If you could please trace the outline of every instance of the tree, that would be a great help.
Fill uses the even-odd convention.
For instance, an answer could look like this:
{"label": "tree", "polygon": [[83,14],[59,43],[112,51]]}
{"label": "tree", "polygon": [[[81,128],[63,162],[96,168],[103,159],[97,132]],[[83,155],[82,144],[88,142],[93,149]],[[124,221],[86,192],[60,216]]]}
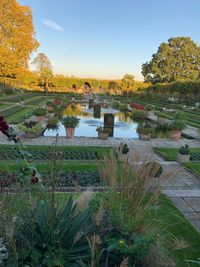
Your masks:
{"label": "tree", "polygon": [[172,82],[181,81],[195,81],[199,78],[200,68],[200,47],[195,43],[188,37],[177,37],[173,38],[169,38],[168,43],[162,43],[159,47],[157,53],[152,55],[152,60],[142,65],[142,73],[146,81],[154,83]]}
{"label": "tree", "polygon": [[0,76],[7,77],[5,76],[16,77],[20,74],[27,71],[28,67],[28,63],[31,53],[40,45],[35,38],[35,34],[33,25],[31,9],[27,6],[23,6],[19,4],[16,0],[0,0]]}
{"label": "tree", "polygon": [[122,91],[125,91],[127,95],[127,99],[128,97],[129,92],[133,90],[134,89],[135,77],[133,75],[129,74],[125,74],[123,78],[122,79]]}
{"label": "tree", "polygon": [[34,59],[32,63],[35,65],[36,65],[37,70],[44,84],[44,88],[47,92],[48,90],[49,86],[49,79],[53,76],[52,67],[51,63],[47,56],[43,53],[39,53]]}

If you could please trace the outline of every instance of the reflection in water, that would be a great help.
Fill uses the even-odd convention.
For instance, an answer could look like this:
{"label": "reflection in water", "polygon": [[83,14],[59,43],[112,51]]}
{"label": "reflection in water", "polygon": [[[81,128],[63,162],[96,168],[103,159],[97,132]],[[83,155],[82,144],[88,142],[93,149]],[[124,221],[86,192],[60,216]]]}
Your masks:
{"label": "reflection in water", "polygon": [[[74,104],[67,106],[63,113],[64,116],[71,115],[77,116],[81,119],[79,126],[75,131],[75,136],[97,137],[98,135],[96,128],[101,125],[102,127],[104,124],[104,114],[114,114],[114,126],[113,133],[114,137],[134,138],[138,138],[138,134],[136,130],[138,123],[133,121],[130,117],[130,113],[126,112],[122,112],[116,109],[113,109],[110,107],[107,108],[101,107],[101,111],[100,116],[94,116],[94,109],[89,109],[88,105]],[[65,130],[63,125],[59,122],[59,127],[56,131],[51,130],[47,130],[44,135],[47,136],[55,136],[58,132],[59,136],[65,136]]]}

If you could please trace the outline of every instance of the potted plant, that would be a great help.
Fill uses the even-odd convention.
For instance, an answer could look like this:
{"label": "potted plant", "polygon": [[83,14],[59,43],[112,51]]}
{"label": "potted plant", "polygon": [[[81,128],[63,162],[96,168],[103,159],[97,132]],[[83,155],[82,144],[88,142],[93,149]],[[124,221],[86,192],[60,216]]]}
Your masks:
{"label": "potted plant", "polygon": [[185,125],[183,121],[179,120],[174,120],[169,124],[169,128],[171,131],[171,138],[174,140],[180,140],[182,132],[182,131],[185,127]]}
{"label": "potted plant", "polygon": [[25,133],[25,137],[28,138],[33,138],[38,137],[42,135],[45,129],[44,126],[40,123],[33,121],[29,121],[18,125],[18,128]]}
{"label": "potted plant", "polygon": [[98,138],[104,140],[106,140],[108,138],[109,134],[109,130],[102,127],[102,126],[98,126],[100,127],[97,127],[96,131],[98,132]]}
{"label": "potted plant", "polygon": [[61,98],[60,97],[56,97],[54,100],[54,104],[57,106],[61,106],[62,102]]}
{"label": "potted plant", "polygon": [[148,104],[148,106],[147,104],[145,108],[147,112],[147,116],[152,117],[150,116],[154,116],[154,106],[150,104]]}
{"label": "potted plant", "polygon": [[153,129],[150,124],[146,123],[144,124],[142,124],[138,126],[137,131],[139,134],[139,139],[143,141],[149,141],[151,138],[153,131]]}
{"label": "potted plant", "polygon": [[56,130],[60,127],[58,125],[59,121],[57,116],[55,116],[53,117],[48,119],[47,126],[48,129],[52,130]]}
{"label": "potted plant", "polygon": [[179,140],[181,137],[182,130],[185,128],[185,113],[181,112],[175,112],[175,114],[174,114],[172,122],[170,123],[171,137],[174,140]]}
{"label": "potted plant", "polygon": [[46,113],[47,115],[47,110],[46,109],[42,107],[39,107],[35,109],[34,108],[33,115],[35,115],[37,119],[37,123],[38,122],[42,123],[45,119]]}
{"label": "potted plant", "polygon": [[145,120],[147,117],[147,112],[144,110],[133,110],[132,115],[131,113],[131,117],[134,121],[138,121]]}
{"label": "potted plant", "polygon": [[75,128],[77,128],[79,124],[80,119],[75,116],[67,116],[62,119],[62,124],[64,125],[66,132],[66,136],[68,139],[72,139],[74,138]]}
{"label": "potted plant", "polygon": [[49,100],[46,102],[46,105],[48,112],[53,113],[55,112],[55,108],[53,107],[55,107],[55,103],[53,101]]}
{"label": "potted plant", "polygon": [[121,160],[126,161],[128,159],[128,155],[129,149],[128,145],[126,144],[121,143],[118,150],[119,150],[120,153],[119,154]]}
{"label": "potted plant", "polygon": [[184,146],[183,146],[179,149],[178,154],[178,161],[181,162],[189,162],[190,160],[190,152],[189,147],[190,146],[186,145]]}

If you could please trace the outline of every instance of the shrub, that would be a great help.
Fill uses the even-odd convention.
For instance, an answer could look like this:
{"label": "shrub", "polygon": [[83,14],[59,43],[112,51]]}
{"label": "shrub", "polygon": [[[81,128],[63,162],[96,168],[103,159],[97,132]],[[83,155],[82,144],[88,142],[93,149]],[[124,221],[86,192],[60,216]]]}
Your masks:
{"label": "shrub", "polygon": [[[103,233],[102,238],[102,250],[104,247],[104,253],[102,253],[102,259],[108,258],[108,266],[120,266],[124,258],[128,258],[128,266],[143,266],[142,264],[149,247],[153,240],[152,236],[147,234],[148,224],[148,215],[160,196],[158,190],[151,194],[148,194],[152,183],[152,172],[151,168],[146,168],[146,163],[136,167],[133,170],[133,166],[129,166],[127,162],[125,163],[118,164],[116,160],[112,155],[99,167],[102,176],[110,187],[109,192],[104,194],[101,198],[105,201],[100,200],[101,205],[103,202],[105,209],[105,216],[100,225],[101,225]],[[109,253],[106,255],[106,250]]]}
{"label": "shrub", "polygon": [[146,105],[145,109],[148,111],[153,111],[154,110],[154,106],[150,104]]}
{"label": "shrub", "polygon": [[44,127],[41,125],[43,124],[37,123],[31,127],[27,127],[27,124],[26,126],[23,122],[23,124],[19,124],[18,126],[20,130],[21,130],[27,134],[36,133],[42,133],[44,131]]}
{"label": "shrub", "polygon": [[131,115],[131,118],[134,120],[142,120],[146,119],[147,115],[146,111],[142,110],[134,110]]}
{"label": "shrub", "polygon": [[54,105],[55,105],[53,101],[49,100],[47,101],[46,102],[46,106],[54,107]]}
{"label": "shrub", "polygon": [[191,161],[200,161],[200,153],[196,152],[192,152],[190,158]]}
{"label": "shrub", "polygon": [[189,155],[190,153],[189,146],[188,145],[184,145],[186,146],[182,146],[179,150],[179,153],[183,155]]}
{"label": "shrub", "polygon": [[82,212],[78,211],[71,196],[65,204],[55,204],[52,206],[50,202],[46,200],[40,201],[36,204],[35,208],[28,214],[22,216],[19,227],[15,229],[14,237],[16,244],[16,249],[18,253],[18,262],[19,266],[25,265],[36,266],[72,266],[81,262],[81,260],[89,258],[89,248],[86,236],[90,234],[90,213],[87,209]]}
{"label": "shrub", "polygon": [[152,128],[151,123],[145,122],[146,123],[139,124],[137,128],[137,132],[140,134],[152,134],[154,131],[153,126]]}
{"label": "shrub", "polygon": [[45,116],[47,114],[47,110],[41,107],[35,109],[34,108],[33,115],[38,116]]}
{"label": "shrub", "polygon": [[173,120],[172,122],[167,125],[169,126],[167,126],[169,130],[177,130],[181,131],[181,130],[185,129],[186,126],[184,121],[180,120]]}
{"label": "shrub", "polygon": [[56,116],[53,117],[48,119],[48,124],[47,125],[48,129],[50,129],[54,130],[58,129],[58,117],[54,117]]}
{"label": "shrub", "polygon": [[67,128],[74,128],[78,127],[80,119],[75,116],[67,116],[63,118],[62,121],[63,125]]}
{"label": "shrub", "polygon": [[129,148],[127,144],[124,144],[122,149],[122,153],[125,154],[127,154],[129,152]]}

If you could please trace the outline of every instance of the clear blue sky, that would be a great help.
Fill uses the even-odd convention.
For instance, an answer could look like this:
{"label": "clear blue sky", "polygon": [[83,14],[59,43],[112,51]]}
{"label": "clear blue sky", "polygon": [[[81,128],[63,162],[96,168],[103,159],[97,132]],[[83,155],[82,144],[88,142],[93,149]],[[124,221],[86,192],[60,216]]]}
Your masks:
{"label": "clear blue sky", "polygon": [[53,65],[54,73],[62,73],[66,75],[73,75],[83,77],[114,78],[120,78],[126,73],[134,74],[137,79],[142,79],[141,70],[142,63],[150,60],[153,53],[155,53],[160,43],[165,42],[171,37],[180,36],[190,36],[196,43],[200,44],[200,0],[17,0],[22,4],[28,5],[32,8],[37,39],[40,43],[40,47],[37,52],[44,52],[49,58]]}

